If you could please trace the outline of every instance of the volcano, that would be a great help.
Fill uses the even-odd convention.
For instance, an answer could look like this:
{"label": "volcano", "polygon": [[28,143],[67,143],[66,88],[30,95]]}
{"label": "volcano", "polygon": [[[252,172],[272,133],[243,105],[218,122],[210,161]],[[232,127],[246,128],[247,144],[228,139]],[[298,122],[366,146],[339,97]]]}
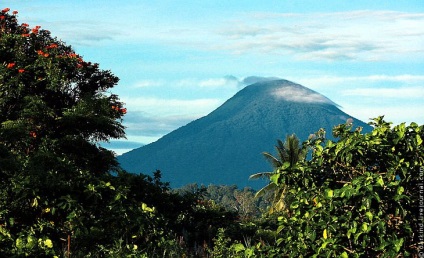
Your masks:
{"label": "volcano", "polygon": [[219,107],[208,115],[193,121],[173,131],[154,142],[126,153],[118,157],[118,161],[127,172],[149,174],[159,169],[162,173],[163,181],[170,182],[171,187],[180,187],[190,183],[223,185],[236,185],[241,188],[247,186],[257,189],[265,185],[266,181],[249,181],[249,176],[257,172],[272,171],[270,164],[263,158],[262,151],[273,153],[277,139],[285,140],[286,135],[295,134],[302,141],[306,140],[310,134],[324,128],[329,136],[333,127],[339,124],[346,123],[347,119],[352,118],[355,127],[362,126],[365,131],[370,131],[371,127],[365,123],[341,111],[337,105],[326,97],[304,86],[285,80],[268,80],[258,82],[245,87]]}

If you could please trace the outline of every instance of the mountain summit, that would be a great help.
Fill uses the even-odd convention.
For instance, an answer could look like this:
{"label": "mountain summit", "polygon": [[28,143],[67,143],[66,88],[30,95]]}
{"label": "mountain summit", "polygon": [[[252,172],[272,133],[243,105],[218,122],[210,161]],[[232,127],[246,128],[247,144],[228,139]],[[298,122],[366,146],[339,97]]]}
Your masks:
{"label": "mountain summit", "polygon": [[[163,181],[169,181],[172,187],[180,187],[186,184],[195,183],[207,185],[216,184],[236,185],[240,187],[249,186],[256,188],[263,186],[266,182],[248,181],[249,175],[263,171],[271,171],[271,167],[263,157],[261,153],[265,151],[273,153],[277,139],[285,139],[286,135],[295,133],[301,141],[306,140],[309,135],[323,128],[330,132],[334,126],[345,122],[350,116],[339,109],[336,104],[324,96],[301,85],[285,80],[268,80],[255,83],[244,88],[218,108],[206,116],[196,120],[164,136],[157,141],[119,156],[118,160],[123,168],[129,172],[149,174],[157,169],[162,170]],[[354,118],[354,126],[362,126],[365,130],[369,130],[370,126]]]}

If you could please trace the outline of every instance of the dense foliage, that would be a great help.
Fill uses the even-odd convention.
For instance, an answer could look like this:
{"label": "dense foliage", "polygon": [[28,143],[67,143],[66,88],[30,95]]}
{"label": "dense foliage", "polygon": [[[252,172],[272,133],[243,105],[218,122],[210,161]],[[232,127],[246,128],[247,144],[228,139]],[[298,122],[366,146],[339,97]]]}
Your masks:
{"label": "dense foliage", "polygon": [[[62,42],[50,36],[50,32],[37,26],[30,28],[28,24],[18,24],[15,11],[10,14],[8,8],[1,11],[0,20],[0,111],[0,173],[1,177],[0,224],[0,244],[1,256],[57,254],[66,249],[68,244],[86,254],[108,248],[114,241],[111,235],[124,239],[129,237],[135,244],[140,236],[135,233],[135,239],[131,238],[136,225],[126,225],[125,220],[109,220],[105,218],[113,218],[113,213],[122,216],[121,212],[127,212],[126,216],[144,217],[151,221],[150,215],[142,209],[131,211],[119,199],[126,196],[127,186],[116,187],[111,184],[109,172],[115,170],[117,165],[113,153],[98,146],[98,140],[107,140],[124,136],[124,128],[121,123],[121,117],[127,112],[116,95],[106,92],[118,82],[118,78],[107,71],[100,70],[97,64],[86,62],[69,47]],[[92,249],[93,239],[104,245]],[[119,223],[112,228],[103,225]]]}
{"label": "dense foliage", "polygon": [[197,193],[201,195],[202,199],[208,200],[208,201],[220,206],[227,211],[236,213],[240,219],[243,221],[261,217],[261,214],[267,210],[271,202],[272,193],[258,198],[255,197],[255,190],[249,187],[247,187],[240,189],[235,185],[210,185],[206,186],[193,183],[180,188],[173,189],[173,192],[183,195],[189,193]]}
{"label": "dense foliage", "polygon": [[415,123],[392,126],[381,117],[372,120],[373,132],[364,133],[349,122],[333,128],[334,141],[325,139],[325,130],[320,130],[301,145],[293,135],[285,143],[277,142],[277,159],[268,153],[275,170],[266,174],[271,181],[263,199],[255,199],[251,188],[239,189],[234,186],[187,186],[183,189],[172,190],[167,183],[161,182],[160,170],[152,176],[128,174],[120,169],[112,152],[99,146],[99,142],[124,137],[124,128],[121,123],[126,110],[117,96],[109,92],[119,81],[110,71],[101,70],[97,64],[84,61],[71,47],[51,36],[49,31],[17,22],[17,12],[5,8],[0,14],[0,257],[297,257],[402,257],[417,256],[419,247],[423,245],[418,233],[422,227],[422,218],[418,217],[422,183],[424,126]]}
{"label": "dense foliage", "polygon": [[270,178],[277,187],[287,189],[282,197],[285,204],[285,209],[278,218],[278,239],[269,246],[252,248],[236,245],[242,257],[248,252],[269,257],[339,257],[406,257],[418,255],[418,247],[423,245],[419,238],[419,212],[419,199],[420,171],[423,167],[424,159],[423,141],[424,135],[424,126],[411,123],[408,127],[404,123],[393,127],[380,116],[369,123],[375,128],[371,133],[361,134],[361,127],[354,130],[351,123],[339,125],[333,129],[333,135],[338,138],[336,142],[325,139],[325,132],[321,130],[303,144],[312,151],[312,159],[300,161],[293,167],[287,162],[273,172]]}

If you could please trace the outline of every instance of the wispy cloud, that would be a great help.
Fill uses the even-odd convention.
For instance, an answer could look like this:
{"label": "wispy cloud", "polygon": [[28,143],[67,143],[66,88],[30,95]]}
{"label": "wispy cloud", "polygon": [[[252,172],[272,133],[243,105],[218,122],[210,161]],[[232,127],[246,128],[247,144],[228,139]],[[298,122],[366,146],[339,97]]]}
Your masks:
{"label": "wispy cloud", "polygon": [[265,54],[285,53],[294,55],[297,59],[314,60],[360,60],[365,61],[388,60],[396,58],[396,55],[424,55],[424,13],[411,13],[388,11],[366,11],[359,11],[328,13],[312,13],[300,14],[268,13],[250,14],[250,18],[235,19],[236,26],[230,27],[222,26],[220,33],[226,39],[225,44],[218,46],[238,54],[242,53],[255,52]]}
{"label": "wispy cloud", "polygon": [[[185,49],[240,54],[272,55],[283,54],[293,59],[308,60],[349,60],[370,61],[393,60],[400,57],[422,58],[424,54],[424,13],[414,13],[390,11],[359,10],[355,11],[324,13],[270,13],[240,12],[228,18],[222,18],[214,22],[209,19],[199,20],[195,24],[190,20],[181,19],[163,22],[158,19],[155,23],[149,20],[150,14],[141,12],[137,8],[133,10],[127,10],[127,17],[131,17],[136,25],[132,26],[128,24],[128,19],[110,19],[104,13],[97,11],[98,17],[91,19],[89,15],[72,18],[65,17],[51,22],[42,22],[51,29],[61,38],[71,44],[87,45],[103,44],[106,40],[110,44],[130,44],[139,45],[144,43],[158,46],[181,47]],[[84,10],[87,15],[89,10]],[[101,23],[97,19],[102,19]]]}
{"label": "wispy cloud", "polygon": [[164,86],[166,82],[163,80],[140,80],[142,81],[138,81],[130,88],[150,88],[155,87]]}
{"label": "wispy cloud", "polygon": [[242,83],[237,77],[231,76],[218,77],[214,78],[201,78],[203,79],[195,78],[187,78],[175,80],[151,79],[142,80],[135,83],[131,88],[155,88],[159,87],[174,88],[185,88],[183,89],[192,88],[200,88],[205,90],[210,89],[214,90],[217,89],[236,89],[240,87]]}
{"label": "wispy cloud", "polygon": [[390,106],[388,105],[378,105],[374,104],[361,105],[361,103],[355,103],[357,102],[344,105],[342,110],[347,113],[356,117],[365,122],[369,122],[369,118],[375,118],[379,116],[384,115],[386,120],[397,124],[404,122],[410,123],[411,122],[415,122],[420,124],[424,124],[424,114],[421,112],[424,108],[424,104],[418,105],[416,103],[410,104],[407,102],[403,103],[401,108],[397,105]]}
{"label": "wispy cloud", "polygon": [[105,41],[112,42],[117,39],[121,35],[122,31],[116,26],[106,26],[94,20],[70,20],[66,19],[59,21],[44,21],[38,22],[36,19],[35,24],[43,24],[42,28],[45,28],[52,31],[52,33],[54,36],[70,45],[85,46],[94,46],[105,43]]}
{"label": "wispy cloud", "polygon": [[[292,78],[303,85],[308,87],[312,86],[315,88],[321,88],[339,86],[345,87],[354,83],[363,83],[367,85],[371,83],[399,83],[403,85],[424,85],[424,75],[416,75],[406,74],[396,75],[392,75],[376,74],[378,75],[356,76],[317,76]],[[358,87],[358,84],[355,84],[355,87]]]}
{"label": "wispy cloud", "polygon": [[124,123],[127,127],[126,131],[128,135],[135,136],[154,137],[158,138],[169,132],[178,128],[194,120],[199,117],[192,115],[176,115],[152,116],[148,114],[141,112],[134,112],[128,114],[125,118]]}
{"label": "wispy cloud", "polygon": [[209,89],[210,90],[224,89],[231,90],[235,90],[239,88],[240,86],[240,82],[236,77],[232,76],[224,76],[226,77],[214,78],[206,78],[202,79],[188,78],[175,81],[174,84],[175,85],[179,87],[187,89],[188,88],[204,89],[205,90]]}
{"label": "wispy cloud", "polygon": [[351,89],[342,91],[342,94],[346,96],[352,96],[369,97],[376,98],[374,97],[383,98],[392,98],[401,99],[399,98],[406,99],[404,98],[411,99],[424,99],[424,87],[410,87],[408,88],[371,88]]}
{"label": "wispy cloud", "polygon": [[296,102],[313,103],[321,103],[334,104],[332,101],[322,95],[318,93],[312,92],[310,90],[294,87],[282,87],[272,91],[271,93],[274,97],[288,101]]}
{"label": "wispy cloud", "polygon": [[165,98],[143,97],[130,97],[122,97],[123,102],[125,103],[129,110],[136,111],[141,111],[158,115],[175,115],[183,113],[187,113],[188,110],[191,110],[194,115],[203,113],[216,107],[220,104],[222,100],[218,99],[210,99],[206,98],[200,99],[169,99]]}

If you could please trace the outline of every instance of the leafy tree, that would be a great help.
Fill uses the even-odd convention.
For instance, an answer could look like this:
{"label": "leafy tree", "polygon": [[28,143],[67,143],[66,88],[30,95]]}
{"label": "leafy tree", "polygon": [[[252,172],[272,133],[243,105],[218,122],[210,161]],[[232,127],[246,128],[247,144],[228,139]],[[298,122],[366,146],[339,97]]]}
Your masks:
{"label": "leafy tree", "polygon": [[299,140],[295,134],[286,136],[284,144],[281,140],[277,140],[277,145],[274,147],[277,153],[277,157],[273,156],[270,152],[263,152],[264,157],[271,163],[272,167],[276,169],[282,166],[286,161],[291,165],[289,166],[294,166],[298,161],[304,159],[306,155],[305,149],[303,149]]}
{"label": "leafy tree", "polygon": [[[116,256],[126,254],[139,254],[165,247],[170,234],[164,227],[167,218],[158,213],[153,204],[146,201],[150,194],[157,194],[156,199],[172,200],[172,196],[166,199],[166,185],[161,184],[158,177],[151,179],[141,176],[130,176],[124,172],[120,172],[113,153],[99,146],[99,142],[124,137],[124,128],[121,122],[126,110],[116,95],[109,92],[119,81],[110,71],[101,70],[98,64],[85,61],[69,46],[38,26],[31,28],[25,23],[18,23],[16,11],[10,12],[9,7],[0,11],[0,229],[0,257],[30,256],[37,257],[71,254],[76,257],[91,256]],[[144,195],[136,188],[143,186],[145,190]]]}
{"label": "leafy tree", "polygon": [[321,130],[304,144],[312,151],[312,159],[299,162],[294,166],[284,164],[271,176],[271,180],[280,188],[287,188],[285,199],[289,206],[279,218],[278,240],[274,246],[269,248],[255,249],[258,254],[271,250],[280,256],[293,257],[406,257],[413,255],[417,256],[419,239],[415,232],[419,232],[419,195],[420,170],[424,163],[423,141],[424,137],[424,126],[412,123],[408,126],[403,123],[393,127],[380,116],[370,123],[374,128],[372,132],[363,134],[360,127],[354,130],[352,124],[343,124],[333,128],[333,135],[338,138],[337,142],[324,139],[325,132]]}
{"label": "leafy tree", "polygon": [[[275,147],[277,154],[276,158],[270,152],[263,152],[264,157],[269,161],[274,169],[274,172],[262,172],[252,175],[249,179],[256,179],[262,177],[267,177],[268,179],[274,174],[276,170],[283,166],[293,167],[300,161],[305,159],[307,153],[305,148],[301,146],[299,139],[297,138],[295,134],[286,136],[286,140],[284,143],[280,140],[277,140],[277,144]],[[256,193],[256,197],[264,196],[265,192],[274,192],[274,194],[270,209],[269,210],[270,213],[281,211],[285,208],[284,197],[285,192],[286,188],[282,187],[278,188],[276,182],[270,181],[268,185],[263,188]]]}

